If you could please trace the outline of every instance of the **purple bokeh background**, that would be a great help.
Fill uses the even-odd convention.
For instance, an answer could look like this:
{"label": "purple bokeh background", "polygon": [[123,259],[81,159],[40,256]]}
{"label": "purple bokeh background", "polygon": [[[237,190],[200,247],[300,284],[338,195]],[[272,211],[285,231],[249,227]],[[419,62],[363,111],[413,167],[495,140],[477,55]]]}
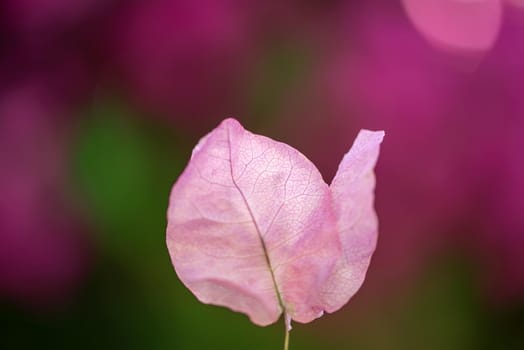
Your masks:
{"label": "purple bokeh background", "polygon": [[[0,179],[0,299],[15,310],[65,309],[84,304],[92,282],[104,269],[104,256],[116,255],[124,267],[142,252],[134,250],[120,256],[128,243],[124,238],[117,254],[104,238],[111,231],[126,231],[118,225],[104,230],[105,222],[143,220],[136,227],[154,227],[155,246],[148,254],[163,256],[163,213],[135,218],[99,219],[96,202],[90,201],[80,177],[90,178],[90,173],[77,175],[78,168],[91,170],[109,180],[119,163],[96,163],[96,155],[112,154],[107,142],[91,137],[89,123],[97,119],[104,131],[106,118],[92,115],[117,101],[125,112],[118,119],[124,129],[137,124],[144,141],[137,141],[138,149],[152,159],[167,153],[174,168],[153,168],[150,182],[167,185],[140,189],[157,200],[167,198],[169,186],[176,178],[196,140],[225,117],[234,116],[253,131],[288,143],[313,160],[328,182],[359,129],[383,129],[387,133],[377,170],[376,206],[380,221],[379,245],[355,309],[360,310],[392,295],[408,295],[437,261],[458,255],[473,276],[473,287],[485,306],[499,310],[517,309],[524,304],[524,39],[524,9],[518,1],[474,0],[471,6],[497,7],[488,21],[469,17],[468,7],[461,0],[448,0],[436,12],[420,11],[405,7],[414,1],[271,1],[207,0],[199,2],[170,0],[124,1],[5,0],[0,5]],[[95,194],[125,207],[134,190],[127,191],[120,200],[111,193],[112,183]],[[84,140],[92,140],[96,151],[86,157],[77,146]],[[460,35],[446,20],[466,17]],[[152,199],[141,204],[144,208],[165,207]],[[124,184],[139,176],[124,169]],[[159,271],[151,261],[143,270]],[[125,144],[116,133],[113,145]],[[427,0],[428,6],[440,6],[434,1]]]}

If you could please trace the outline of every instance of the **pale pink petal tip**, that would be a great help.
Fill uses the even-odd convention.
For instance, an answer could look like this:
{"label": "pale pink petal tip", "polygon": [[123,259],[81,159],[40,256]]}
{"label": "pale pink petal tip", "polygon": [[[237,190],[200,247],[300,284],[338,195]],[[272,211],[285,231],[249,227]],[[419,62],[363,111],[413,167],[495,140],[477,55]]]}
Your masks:
{"label": "pale pink petal tip", "polygon": [[[382,143],[383,140],[385,135],[385,131],[381,130],[377,131],[368,130],[366,129],[362,129],[357,136],[357,140],[359,140],[359,138],[365,138],[367,142],[375,143],[378,144]],[[357,142],[356,140],[355,143]]]}

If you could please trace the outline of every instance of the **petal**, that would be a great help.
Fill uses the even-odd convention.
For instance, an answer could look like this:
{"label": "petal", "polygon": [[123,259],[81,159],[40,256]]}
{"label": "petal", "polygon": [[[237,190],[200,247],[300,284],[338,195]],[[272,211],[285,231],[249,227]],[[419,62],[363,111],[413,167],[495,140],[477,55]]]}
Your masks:
{"label": "petal", "polygon": [[331,277],[325,286],[323,293],[326,311],[333,312],[342,307],[357,292],[364,280],[371,256],[375,250],[378,228],[377,217],[373,205],[374,199],[375,177],[373,170],[379,154],[379,148],[384,136],[383,130],[377,132],[361,130],[350,150],[344,157],[330,187],[332,194],[337,220],[337,228],[342,246],[343,252]]}
{"label": "petal", "polygon": [[329,189],[312,163],[294,149],[284,144],[247,132],[236,120],[228,119],[199,142],[186,169],[173,188],[168,213],[167,243],[175,269],[183,283],[203,302],[225,306],[248,315],[255,324],[266,325],[275,322],[283,311],[290,317],[301,322],[309,322],[323,313],[321,290],[341,252],[338,238],[334,230],[334,217]]}

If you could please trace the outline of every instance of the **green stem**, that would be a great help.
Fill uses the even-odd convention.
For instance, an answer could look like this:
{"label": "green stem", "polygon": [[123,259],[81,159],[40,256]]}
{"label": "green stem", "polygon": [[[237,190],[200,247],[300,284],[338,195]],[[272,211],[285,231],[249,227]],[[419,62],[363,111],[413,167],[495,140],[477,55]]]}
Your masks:
{"label": "green stem", "polygon": [[284,318],[285,334],[284,346],[284,350],[288,350],[289,348],[289,331],[288,327],[285,316]]}

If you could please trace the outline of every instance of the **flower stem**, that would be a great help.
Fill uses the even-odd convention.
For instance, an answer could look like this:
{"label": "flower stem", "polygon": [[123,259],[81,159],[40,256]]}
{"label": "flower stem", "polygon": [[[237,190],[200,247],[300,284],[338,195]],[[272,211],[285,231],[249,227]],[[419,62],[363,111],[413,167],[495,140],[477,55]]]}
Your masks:
{"label": "flower stem", "polygon": [[289,348],[289,328],[285,320],[285,335],[284,346],[284,350],[288,350]]}

